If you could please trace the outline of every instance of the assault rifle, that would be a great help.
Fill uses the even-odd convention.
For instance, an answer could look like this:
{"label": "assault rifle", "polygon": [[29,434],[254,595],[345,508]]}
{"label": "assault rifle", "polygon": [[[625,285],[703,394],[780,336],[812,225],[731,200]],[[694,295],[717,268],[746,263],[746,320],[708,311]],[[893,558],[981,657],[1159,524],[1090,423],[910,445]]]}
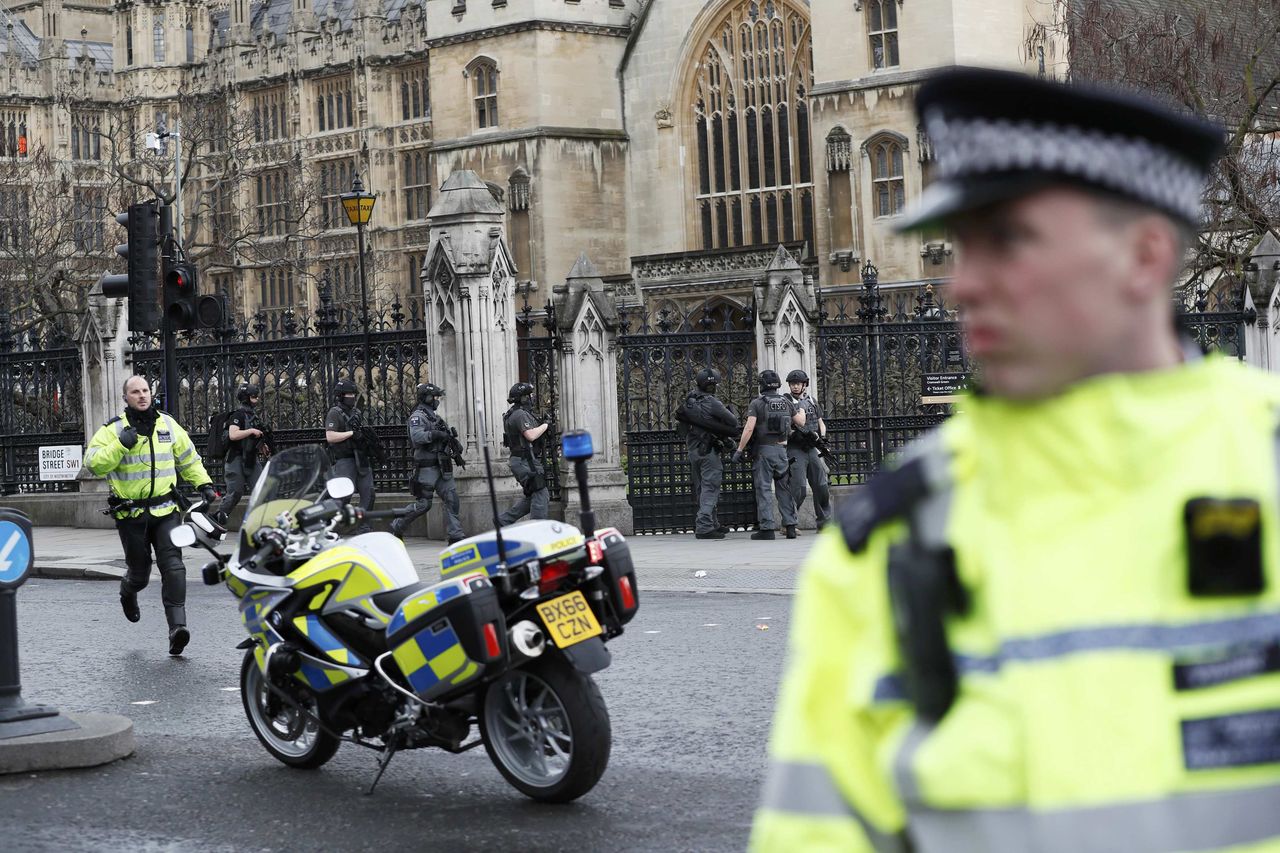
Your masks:
{"label": "assault rifle", "polygon": [[466,464],[464,456],[464,449],[458,437],[456,428],[450,427],[448,430],[450,437],[446,443],[446,452],[452,460],[455,466],[461,468],[465,468]]}
{"label": "assault rifle", "polygon": [[355,434],[351,439],[355,444],[356,449],[369,463],[371,467],[382,467],[388,460],[388,456],[380,438],[372,428],[361,424],[351,425]]}
{"label": "assault rifle", "polygon": [[835,455],[830,449],[827,439],[819,435],[817,431],[811,431],[793,430],[789,442],[804,450],[816,449],[820,458],[825,461],[832,471],[836,471],[839,467],[839,463]]}

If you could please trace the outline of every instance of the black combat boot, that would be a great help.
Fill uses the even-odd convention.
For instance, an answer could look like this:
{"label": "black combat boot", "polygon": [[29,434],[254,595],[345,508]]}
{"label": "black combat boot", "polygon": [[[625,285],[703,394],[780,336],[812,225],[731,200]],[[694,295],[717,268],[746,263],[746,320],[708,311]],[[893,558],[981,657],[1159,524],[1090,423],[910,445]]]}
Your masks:
{"label": "black combat boot", "polygon": [[717,529],[717,530],[694,534],[696,539],[709,540],[720,540],[725,538],[725,533]]}
{"label": "black combat boot", "polygon": [[795,525],[789,525],[785,527],[785,537],[788,539],[794,539],[798,537],[797,529]]}
{"label": "black combat boot", "polygon": [[403,519],[394,519],[389,526],[389,532],[393,535],[402,540],[404,537],[404,526]]}
{"label": "black combat boot", "polygon": [[190,634],[187,628],[183,625],[175,625],[170,629],[169,636],[169,654],[172,656],[180,656],[190,640]]}
{"label": "black combat boot", "polygon": [[752,534],[750,538],[753,540],[762,540],[771,541],[775,539],[775,531],[771,529],[769,530],[759,530]]}
{"label": "black combat boot", "polygon": [[140,620],[140,613],[136,593],[128,590],[122,584],[120,588],[120,600],[123,612],[128,621],[135,623]]}

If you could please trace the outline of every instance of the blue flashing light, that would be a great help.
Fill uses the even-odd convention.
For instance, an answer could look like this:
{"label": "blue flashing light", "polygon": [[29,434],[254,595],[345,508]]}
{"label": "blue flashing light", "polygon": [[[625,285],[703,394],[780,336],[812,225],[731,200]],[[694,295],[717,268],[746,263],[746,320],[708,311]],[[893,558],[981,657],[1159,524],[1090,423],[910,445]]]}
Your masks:
{"label": "blue flashing light", "polygon": [[575,430],[564,434],[562,438],[563,455],[566,460],[574,461],[590,459],[594,453],[591,434],[584,430]]}

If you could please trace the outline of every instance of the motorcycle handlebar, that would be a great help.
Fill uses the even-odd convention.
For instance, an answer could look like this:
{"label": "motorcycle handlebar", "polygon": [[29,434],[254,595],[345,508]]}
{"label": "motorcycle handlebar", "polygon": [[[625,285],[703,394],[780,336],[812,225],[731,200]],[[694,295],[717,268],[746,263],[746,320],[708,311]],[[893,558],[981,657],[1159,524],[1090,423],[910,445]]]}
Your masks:
{"label": "motorcycle handlebar", "polygon": [[358,520],[373,519],[397,518],[406,516],[411,511],[407,509],[402,508],[378,511],[358,511]]}

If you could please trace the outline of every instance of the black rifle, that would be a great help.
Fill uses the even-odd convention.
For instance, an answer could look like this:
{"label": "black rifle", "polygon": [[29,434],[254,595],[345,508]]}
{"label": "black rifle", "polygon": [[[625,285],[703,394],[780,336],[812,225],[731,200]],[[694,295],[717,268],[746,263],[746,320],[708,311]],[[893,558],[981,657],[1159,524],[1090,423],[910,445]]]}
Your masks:
{"label": "black rifle", "polygon": [[458,437],[457,430],[453,427],[449,427],[448,432],[450,437],[446,444],[446,452],[450,457],[455,465],[460,468],[465,468],[466,464],[464,456],[464,449]]}
{"label": "black rifle", "polygon": [[355,434],[352,439],[355,443],[357,451],[362,454],[372,467],[382,467],[388,460],[388,455],[379,437],[370,426],[358,425],[353,427]]}
{"label": "black rifle", "polygon": [[820,458],[824,460],[832,471],[839,469],[839,463],[835,455],[831,450],[826,438],[813,431],[794,430],[789,441],[804,450],[816,449]]}

